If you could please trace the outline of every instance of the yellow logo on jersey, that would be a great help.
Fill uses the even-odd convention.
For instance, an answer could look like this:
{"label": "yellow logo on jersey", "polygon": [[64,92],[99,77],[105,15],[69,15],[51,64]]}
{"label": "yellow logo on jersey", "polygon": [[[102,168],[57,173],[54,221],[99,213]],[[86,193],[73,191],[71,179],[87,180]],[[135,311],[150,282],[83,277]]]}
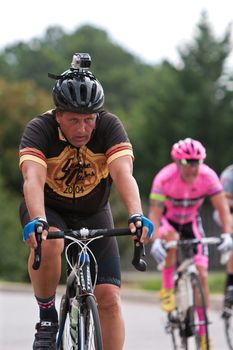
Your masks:
{"label": "yellow logo on jersey", "polygon": [[96,154],[91,151],[85,146],[82,147],[78,150],[68,145],[58,157],[56,157],[47,159],[47,177],[46,182],[53,191],[62,196],[71,198],[84,196],[89,193],[99,184],[102,179],[107,178],[109,172],[105,155],[100,153]]}

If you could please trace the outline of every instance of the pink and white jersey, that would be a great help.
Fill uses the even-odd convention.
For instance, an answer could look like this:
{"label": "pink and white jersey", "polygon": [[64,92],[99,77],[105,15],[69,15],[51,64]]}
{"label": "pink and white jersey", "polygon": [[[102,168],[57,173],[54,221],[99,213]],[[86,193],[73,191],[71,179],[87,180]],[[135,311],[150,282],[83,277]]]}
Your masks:
{"label": "pink and white jersey", "polygon": [[183,224],[191,222],[198,216],[198,210],[203,203],[206,196],[212,196],[222,191],[222,186],[216,173],[210,167],[205,164],[201,164],[199,167],[199,173],[195,180],[191,183],[184,182],[181,177],[178,169],[176,163],[171,163],[160,170],[158,174],[154,177],[150,195],[150,199],[164,202],[166,210],[165,217],[179,224]]}

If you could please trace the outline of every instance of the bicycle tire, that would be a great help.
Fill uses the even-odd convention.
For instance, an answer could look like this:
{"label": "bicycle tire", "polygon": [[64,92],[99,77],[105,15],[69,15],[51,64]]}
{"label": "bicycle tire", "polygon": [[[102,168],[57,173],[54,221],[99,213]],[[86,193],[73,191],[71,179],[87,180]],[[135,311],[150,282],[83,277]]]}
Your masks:
{"label": "bicycle tire", "polygon": [[223,319],[224,324],[224,328],[227,344],[230,350],[233,350],[233,311],[231,308],[229,311],[225,311],[222,317]]}
{"label": "bicycle tire", "polygon": [[[190,277],[183,279],[182,287],[180,287],[181,277],[177,279],[175,292],[177,297],[181,293],[183,297],[180,303],[179,303],[177,298],[177,307],[175,313],[170,313],[168,318],[168,322],[167,329],[171,336],[173,350],[181,349],[188,350],[191,346],[192,350],[193,348],[192,340],[188,341],[193,337],[194,338],[195,348],[198,350],[199,348],[199,336],[198,331],[200,324],[197,316],[195,312],[195,300],[198,296],[199,301],[199,305],[203,308],[203,312],[204,318],[203,324],[205,327],[207,350],[209,349],[208,319],[206,312],[206,306],[204,296],[200,279],[196,274],[191,274]],[[190,294],[190,286],[192,290]],[[184,298],[185,295],[187,299]]]}
{"label": "bicycle tire", "polygon": [[82,303],[81,303],[79,319],[79,346],[80,346],[79,350],[103,350],[102,336],[100,322],[99,315],[96,302],[95,297],[90,295],[86,297]]}
{"label": "bicycle tire", "polygon": [[200,279],[196,274],[191,274],[191,281],[193,292],[193,301],[194,301],[193,305],[190,310],[190,313],[189,320],[187,320],[187,327],[192,330],[195,339],[196,349],[199,349],[199,336],[198,331],[200,324],[200,322],[196,313],[195,312],[195,306],[196,302],[195,301],[197,297],[199,299],[198,306],[202,308],[203,312],[204,319],[202,324],[205,328],[205,334],[206,350],[210,350],[209,338],[208,319],[206,311],[206,305],[203,291]]}
{"label": "bicycle tire", "polygon": [[92,295],[87,296],[80,299],[80,305],[77,317],[77,326],[73,329],[71,328],[70,317],[71,310],[68,306],[69,302],[68,298],[64,295],[61,300],[60,308],[59,325],[59,330],[58,335],[57,346],[59,350],[103,350],[102,338],[101,329],[98,311],[95,299]]}
{"label": "bicycle tire", "polygon": [[184,350],[188,350],[188,338],[186,335],[186,315],[187,311],[184,305],[184,299],[180,297],[181,295],[189,297],[188,288],[188,281],[181,275],[176,279],[175,286],[176,311],[175,310],[168,314],[168,325],[167,329],[171,336],[172,346],[173,350],[183,349]]}
{"label": "bicycle tire", "polygon": [[175,318],[173,319],[172,313],[169,313],[168,316],[168,320],[166,328],[167,334],[168,332],[171,336],[171,340],[172,348],[174,350],[184,349],[182,350],[188,350],[188,343],[187,338],[181,335],[182,333],[182,322],[178,319],[180,318]]}
{"label": "bicycle tire", "polygon": [[60,305],[59,316],[59,329],[57,339],[57,346],[58,350],[65,350],[70,349],[72,350],[76,348],[74,346],[73,348],[73,343],[71,338],[70,329],[69,305],[69,300],[66,295],[63,295],[61,299]]}

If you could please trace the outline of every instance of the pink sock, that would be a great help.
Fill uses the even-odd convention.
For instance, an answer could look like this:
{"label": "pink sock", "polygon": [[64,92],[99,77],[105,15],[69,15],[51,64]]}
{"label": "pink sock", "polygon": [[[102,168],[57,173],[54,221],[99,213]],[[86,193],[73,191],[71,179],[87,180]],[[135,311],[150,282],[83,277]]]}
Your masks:
{"label": "pink sock", "polygon": [[173,277],[174,277],[175,266],[170,266],[172,267],[164,267],[162,270],[162,287],[166,289],[169,289],[174,288],[174,281]]}
{"label": "pink sock", "polygon": [[[202,307],[195,307],[195,310],[198,316],[199,321],[201,322],[203,321],[204,323],[205,319],[204,316],[203,309]],[[198,334],[201,335],[205,335],[206,331],[205,333],[205,326],[204,324],[199,326]],[[207,308],[206,311],[207,313]]]}

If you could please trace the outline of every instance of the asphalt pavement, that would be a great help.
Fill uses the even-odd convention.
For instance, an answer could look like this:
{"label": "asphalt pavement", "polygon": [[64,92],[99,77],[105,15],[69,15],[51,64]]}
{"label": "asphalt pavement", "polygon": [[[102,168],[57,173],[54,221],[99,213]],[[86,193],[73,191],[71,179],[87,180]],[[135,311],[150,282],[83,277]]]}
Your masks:
{"label": "asphalt pavement", "polygon": [[[138,302],[142,301],[146,303],[159,303],[159,293],[154,291],[148,291],[138,288],[137,283],[140,280],[145,280],[153,277],[153,272],[128,272],[122,272],[122,287],[121,294],[123,299],[130,301],[138,301]],[[6,282],[0,282],[0,291],[7,291],[11,292],[17,289],[17,292],[24,292],[33,293],[31,284],[18,283]],[[210,294],[210,309],[220,311],[222,307],[223,298],[223,294]],[[65,289],[65,285],[59,285],[57,292],[59,294],[63,294]]]}

